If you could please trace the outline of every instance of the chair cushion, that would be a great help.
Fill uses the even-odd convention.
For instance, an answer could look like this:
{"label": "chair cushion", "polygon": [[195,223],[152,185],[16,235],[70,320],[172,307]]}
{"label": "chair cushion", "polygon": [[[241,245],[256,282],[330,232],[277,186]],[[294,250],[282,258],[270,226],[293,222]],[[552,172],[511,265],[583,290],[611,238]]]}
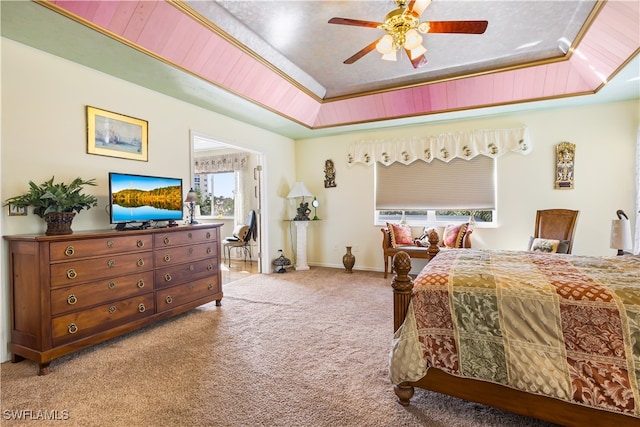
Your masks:
{"label": "chair cushion", "polygon": [[387,223],[387,227],[390,233],[391,247],[394,248],[404,245],[413,245],[413,240],[410,227],[405,225]]}
{"label": "chair cushion", "polygon": [[463,248],[464,238],[468,229],[468,222],[463,224],[451,224],[446,226],[444,230],[442,239],[445,247],[450,248]]}

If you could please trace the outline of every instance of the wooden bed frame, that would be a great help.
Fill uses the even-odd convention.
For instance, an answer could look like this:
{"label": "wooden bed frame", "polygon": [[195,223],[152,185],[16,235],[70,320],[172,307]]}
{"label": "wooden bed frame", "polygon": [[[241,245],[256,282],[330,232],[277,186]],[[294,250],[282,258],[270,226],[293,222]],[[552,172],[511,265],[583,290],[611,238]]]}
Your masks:
{"label": "wooden bed frame", "polygon": [[[400,404],[407,407],[416,387],[437,392],[543,420],[567,426],[640,426],[640,419],[634,417],[592,408],[548,397],[531,394],[504,386],[479,380],[463,378],[451,375],[435,368],[430,368],[425,376],[416,382],[404,383],[394,386],[394,390]],[[400,252],[394,256],[393,264],[396,274],[392,282],[394,297],[394,331],[398,329],[404,320],[412,294],[413,280],[409,275],[411,268],[411,259],[406,253]]]}

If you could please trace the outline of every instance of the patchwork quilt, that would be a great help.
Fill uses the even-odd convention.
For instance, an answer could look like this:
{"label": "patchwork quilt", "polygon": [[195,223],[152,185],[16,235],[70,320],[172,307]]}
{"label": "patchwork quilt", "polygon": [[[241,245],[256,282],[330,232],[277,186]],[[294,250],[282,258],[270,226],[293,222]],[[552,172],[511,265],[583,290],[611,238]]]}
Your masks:
{"label": "patchwork quilt", "polygon": [[531,393],[543,395],[609,411],[640,417],[640,256],[595,257],[527,252],[454,249],[442,252],[429,262],[415,280],[412,299],[404,323],[395,334],[391,356],[390,374],[393,384],[420,379],[431,366],[451,374],[497,383]]}

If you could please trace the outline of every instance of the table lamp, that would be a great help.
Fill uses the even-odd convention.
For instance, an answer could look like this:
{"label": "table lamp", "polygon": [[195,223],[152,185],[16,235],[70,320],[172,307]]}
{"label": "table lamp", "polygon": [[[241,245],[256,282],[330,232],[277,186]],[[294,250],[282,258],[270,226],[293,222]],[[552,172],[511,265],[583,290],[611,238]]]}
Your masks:
{"label": "table lamp", "polygon": [[307,221],[310,219],[308,215],[311,211],[307,203],[303,202],[305,197],[311,197],[312,195],[303,182],[296,182],[291,190],[287,196],[288,199],[302,198],[300,205],[297,209],[297,213],[293,220],[298,221],[302,220]]}
{"label": "table lamp", "polygon": [[198,223],[195,219],[195,204],[198,199],[196,192],[191,187],[185,199],[185,203],[187,203],[189,208],[190,222],[188,223],[192,225],[194,224],[198,224]]}
{"label": "table lamp", "polygon": [[632,243],[630,223],[626,214],[621,210],[617,210],[618,220],[612,220],[611,229],[610,247],[613,249],[617,249],[617,255],[624,255],[624,249],[632,249]]}

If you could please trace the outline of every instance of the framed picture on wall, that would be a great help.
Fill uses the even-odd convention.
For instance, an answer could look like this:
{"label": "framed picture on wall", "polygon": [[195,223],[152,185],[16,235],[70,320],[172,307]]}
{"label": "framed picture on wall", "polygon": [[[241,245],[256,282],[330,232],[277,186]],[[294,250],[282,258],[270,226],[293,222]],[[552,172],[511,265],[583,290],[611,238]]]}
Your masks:
{"label": "framed picture on wall", "polygon": [[87,105],[86,109],[87,123],[87,153],[142,161],[148,161],[148,125],[147,121],[92,107]]}

